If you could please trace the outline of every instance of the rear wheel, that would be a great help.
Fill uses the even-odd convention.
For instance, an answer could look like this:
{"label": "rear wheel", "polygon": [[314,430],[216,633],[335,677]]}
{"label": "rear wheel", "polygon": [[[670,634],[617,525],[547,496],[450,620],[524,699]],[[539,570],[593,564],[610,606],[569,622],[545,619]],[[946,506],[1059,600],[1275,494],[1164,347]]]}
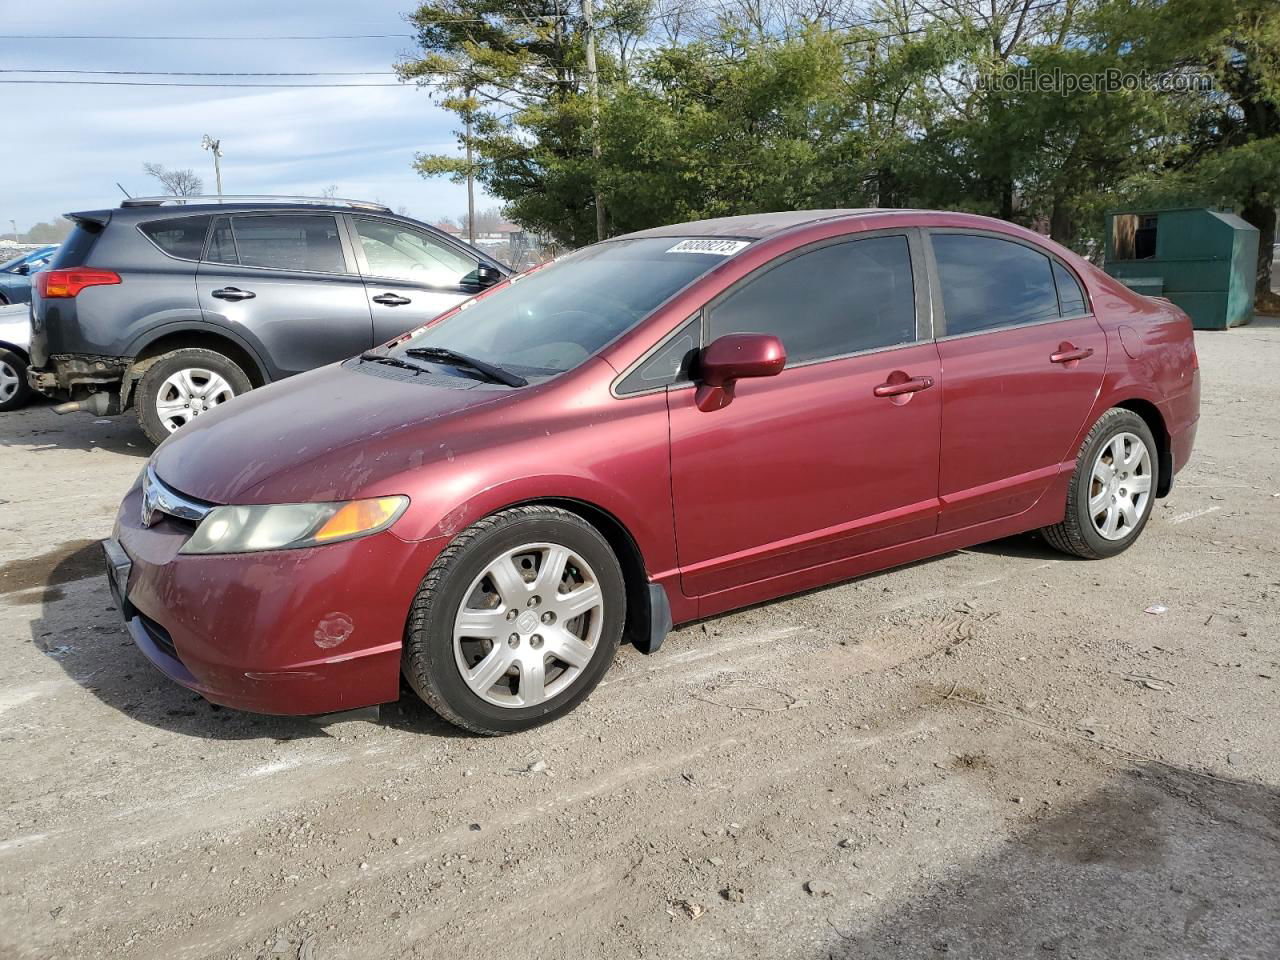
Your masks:
{"label": "rear wheel", "polygon": [[554,507],[529,506],[502,511],[468,528],[440,555],[423,581],[411,611],[403,653],[403,672],[417,693],[444,719],[474,732],[493,736],[528,729],[570,712],[592,691],[612,663],[620,641],[625,617],[625,589],[620,565],[607,542],[594,527],[576,515]]}
{"label": "rear wheel", "polygon": [[1114,407],[1100,418],[1082,445],[1069,489],[1065,516],[1062,522],[1041,531],[1051,545],[1068,554],[1091,559],[1098,559],[1116,555],[1129,547],[1143,530],[1152,510],[1158,484],[1158,458],[1155,440],[1145,421],[1132,411]]}
{"label": "rear wheel", "polygon": [[252,385],[247,375],[238,364],[216,351],[198,348],[183,348],[164,355],[149,367],[139,382],[135,402],[137,418],[143,431],[152,442],[158,444],[175,431],[196,417],[250,390]]}
{"label": "rear wheel", "polygon": [[26,375],[28,366],[22,356],[11,350],[0,348],[0,411],[16,410],[26,404],[31,394]]}

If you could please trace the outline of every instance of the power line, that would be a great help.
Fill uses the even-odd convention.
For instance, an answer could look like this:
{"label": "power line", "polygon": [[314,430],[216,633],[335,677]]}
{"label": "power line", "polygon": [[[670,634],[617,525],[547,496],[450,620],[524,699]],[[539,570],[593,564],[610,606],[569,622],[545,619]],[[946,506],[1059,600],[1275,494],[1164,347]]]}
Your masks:
{"label": "power line", "polygon": [[394,71],[307,72],[264,72],[160,71],[110,70],[54,69],[0,68],[0,74],[68,74],[130,76],[257,77],[318,77],[341,76],[396,76]]}
{"label": "power line", "polygon": [[234,36],[204,35],[28,35],[24,34],[8,35],[0,34],[0,39],[27,40],[118,40],[206,41],[299,41],[322,40],[373,39],[414,39],[416,35],[410,34],[331,35],[252,36],[238,35]]}
{"label": "power line", "polygon": [[[73,85],[152,87],[222,88],[227,89],[276,88],[299,89],[362,88],[377,87],[414,89],[415,84],[403,83],[201,83],[159,81],[155,82],[139,81],[27,79],[13,79],[5,78],[0,80],[0,84]],[[415,85],[437,85],[419,82]]]}

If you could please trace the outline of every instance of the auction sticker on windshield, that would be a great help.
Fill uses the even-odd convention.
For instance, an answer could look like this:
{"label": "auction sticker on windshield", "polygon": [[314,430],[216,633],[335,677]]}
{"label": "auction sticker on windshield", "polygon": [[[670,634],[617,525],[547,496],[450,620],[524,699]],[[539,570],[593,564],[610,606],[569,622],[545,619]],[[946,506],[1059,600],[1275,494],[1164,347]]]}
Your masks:
{"label": "auction sticker on windshield", "polygon": [[665,253],[688,253],[727,256],[734,254],[749,245],[751,241],[737,240],[703,239],[687,239],[666,250]]}

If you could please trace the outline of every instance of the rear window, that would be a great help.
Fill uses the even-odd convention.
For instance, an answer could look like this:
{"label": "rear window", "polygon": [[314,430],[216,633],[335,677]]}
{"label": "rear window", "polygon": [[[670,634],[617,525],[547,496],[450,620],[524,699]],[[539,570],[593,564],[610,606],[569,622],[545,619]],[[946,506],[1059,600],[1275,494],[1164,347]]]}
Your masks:
{"label": "rear window", "polygon": [[211,217],[205,215],[167,219],[145,223],[139,226],[140,231],[167,254],[178,259],[196,260],[200,258]]}
{"label": "rear window", "polygon": [[102,232],[104,225],[93,221],[77,221],[71,232],[59,248],[51,265],[54,268],[84,266],[92,247]]}

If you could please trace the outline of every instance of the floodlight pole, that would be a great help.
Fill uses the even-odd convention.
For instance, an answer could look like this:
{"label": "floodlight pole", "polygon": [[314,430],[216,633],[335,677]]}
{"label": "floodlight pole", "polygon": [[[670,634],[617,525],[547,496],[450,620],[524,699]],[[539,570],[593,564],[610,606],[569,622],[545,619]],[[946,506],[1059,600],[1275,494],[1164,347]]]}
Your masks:
{"label": "floodlight pole", "polygon": [[220,140],[211,138],[207,133],[202,140],[202,148],[212,151],[215,169],[215,175],[217,195],[222,197],[222,184],[220,170],[220,159],[221,155]]}

